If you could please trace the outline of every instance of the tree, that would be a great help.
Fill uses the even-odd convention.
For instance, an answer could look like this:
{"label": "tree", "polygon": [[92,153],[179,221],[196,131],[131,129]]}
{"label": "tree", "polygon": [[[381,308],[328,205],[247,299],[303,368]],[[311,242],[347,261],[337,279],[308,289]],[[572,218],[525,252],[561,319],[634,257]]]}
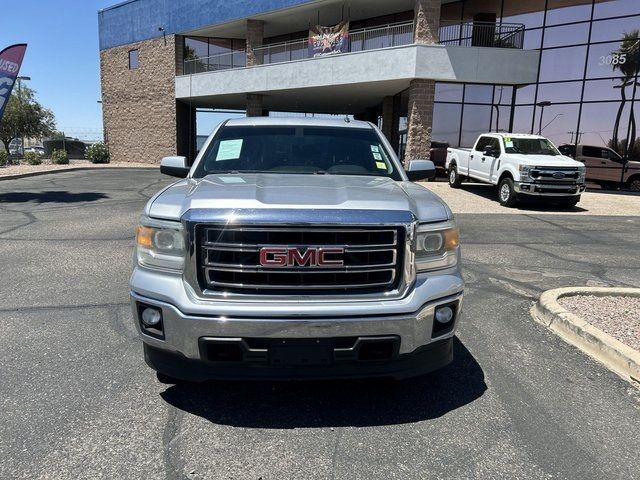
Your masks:
{"label": "tree", "polygon": [[35,137],[44,137],[50,135],[53,131],[55,127],[55,119],[53,113],[48,109],[42,106],[35,98],[35,92],[27,87],[22,86],[20,90],[14,89],[6,107],[3,118],[0,122],[0,140],[4,145],[5,149],[9,152],[9,145],[13,139],[26,137],[30,138]]}
{"label": "tree", "polygon": [[622,114],[626,103],[627,103],[626,87],[633,86],[640,71],[640,30],[634,30],[623,35],[619,49],[612,53],[614,57],[620,60],[612,64],[613,71],[619,70],[621,74],[620,80],[620,84],[614,87],[620,89],[621,97],[621,102],[616,117],[612,139],[612,148],[620,153],[624,155],[626,147],[633,147],[635,143],[636,131],[636,126],[635,117],[633,109],[631,111],[631,116],[630,120],[631,132],[630,138],[625,140],[625,145],[620,145],[619,138],[619,131]]}

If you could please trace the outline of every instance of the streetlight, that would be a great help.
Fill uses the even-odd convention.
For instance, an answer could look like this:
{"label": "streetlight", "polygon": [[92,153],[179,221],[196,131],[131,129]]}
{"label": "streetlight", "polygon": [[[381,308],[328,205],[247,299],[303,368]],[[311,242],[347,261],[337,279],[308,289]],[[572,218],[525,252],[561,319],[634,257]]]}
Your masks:
{"label": "streetlight", "polygon": [[553,104],[549,101],[542,101],[536,104],[536,105],[541,108],[541,112],[540,116],[539,127],[538,135],[541,135],[542,129],[542,123],[544,112],[544,108]]}
{"label": "streetlight", "polygon": [[[22,95],[22,91],[21,87],[22,81],[30,81],[32,77],[26,76],[18,76],[16,80],[17,80],[18,84],[18,96],[21,108],[22,107],[23,107]],[[22,155],[24,155],[24,136],[21,136],[21,141]]]}

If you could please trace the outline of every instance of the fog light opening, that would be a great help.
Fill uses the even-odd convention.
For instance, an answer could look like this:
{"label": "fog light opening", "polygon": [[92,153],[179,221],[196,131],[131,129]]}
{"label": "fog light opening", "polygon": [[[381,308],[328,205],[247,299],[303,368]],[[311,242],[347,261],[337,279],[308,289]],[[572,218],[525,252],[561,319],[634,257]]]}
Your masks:
{"label": "fog light opening", "polygon": [[442,324],[447,324],[451,322],[453,318],[454,314],[453,310],[450,306],[446,306],[438,309],[435,313],[436,321]]}
{"label": "fog light opening", "polygon": [[453,329],[455,322],[456,308],[456,304],[440,305],[435,309],[432,333],[432,338],[440,336],[449,332]]}
{"label": "fog light opening", "polygon": [[159,325],[160,321],[161,323],[162,316],[159,310],[148,307],[144,307],[142,311],[141,318],[145,326],[149,327],[153,327]]}

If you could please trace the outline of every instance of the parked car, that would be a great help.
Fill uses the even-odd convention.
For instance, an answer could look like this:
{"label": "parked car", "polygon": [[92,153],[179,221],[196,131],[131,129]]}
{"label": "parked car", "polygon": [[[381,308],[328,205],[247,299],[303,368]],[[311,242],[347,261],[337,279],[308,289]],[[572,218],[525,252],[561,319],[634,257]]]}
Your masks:
{"label": "parked car", "polygon": [[451,211],[440,198],[413,182],[434,176],[433,162],[421,160],[411,162],[406,173],[383,134],[369,122],[307,119],[249,118],[229,120],[216,129],[190,168],[183,156],[162,159],[161,172],[183,178],[155,195],[146,205],[137,234],[137,251],[130,286],[134,318],[143,341],[146,362],[167,382],[224,378],[308,378],[385,376],[404,378],[440,368],[452,360],[453,338],[459,319],[464,285],[460,269],[459,235]]}
{"label": "parked car", "polygon": [[586,180],[598,184],[604,189],[617,188],[621,183],[627,188],[633,191],[640,191],[640,161],[627,161],[611,148],[588,145],[572,145],[566,144],[560,146],[559,149],[563,154],[571,157],[585,164],[586,168]]}
{"label": "parked car", "polygon": [[499,202],[505,206],[515,206],[521,196],[528,196],[549,199],[568,207],[573,207],[579,202],[581,194],[585,189],[585,165],[561,154],[549,140],[541,136],[520,134],[487,133],[480,136],[472,149],[448,148],[446,165],[451,187],[458,188],[463,180],[467,179],[497,185]]}
{"label": "parked car", "polygon": [[45,151],[44,147],[38,146],[32,146],[34,147],[29,147],[25,148],[25,154],[31,152],[35,153],[40,156],[44,156],[45,155]]}

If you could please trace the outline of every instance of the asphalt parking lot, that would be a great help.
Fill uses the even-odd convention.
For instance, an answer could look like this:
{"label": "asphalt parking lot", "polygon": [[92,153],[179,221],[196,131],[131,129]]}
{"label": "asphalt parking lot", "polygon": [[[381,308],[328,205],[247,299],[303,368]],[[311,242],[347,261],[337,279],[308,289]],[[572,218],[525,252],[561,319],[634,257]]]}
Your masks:
{"label": "asphalt parking lot", "polygon": [[637,478],[640,467],[640,391],[532,321],[528,310],[543,290],[570,285],[640,286],[640,216],[552,215],[527,211],[508,214],[459,214],[467,289],[464,316],[452,366],[411,382],[234,383],[228,382],[181,386],[161,385],[144,363],[127,301],[134,226],[146,200],[169,180],[154,171],[112,169],[58,174],[0,182],[0,407],[0,478],[179,478],[261,479],[337,478]]}

